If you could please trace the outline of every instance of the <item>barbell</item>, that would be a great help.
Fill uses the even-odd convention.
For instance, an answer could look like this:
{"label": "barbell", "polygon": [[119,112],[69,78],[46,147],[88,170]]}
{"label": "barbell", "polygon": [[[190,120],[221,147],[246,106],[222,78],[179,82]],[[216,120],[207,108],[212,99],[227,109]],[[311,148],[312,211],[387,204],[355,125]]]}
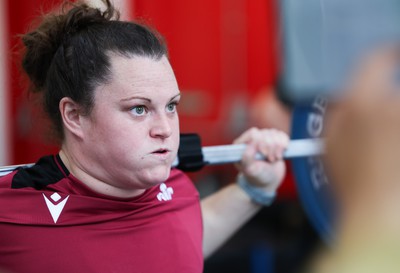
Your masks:
{"label": "barbell", "polygon": [[[322,138],[324,114],[325,114],[327,102],[324,98],[318,97],[310,104],[295,107],[292,118],[291,139],[289,144],[283,155],[285,159],[290,159],[292,166],[298,194],[306,213],[312,224],[323,239],[330,242],[333,238],[334,203],[329,186],[329,182],[324,170],[322,162],[319,156],[324,152],[324,143]],[[225,145],[202,147],[200,137],[196,134],[182,134],[180,138],[180,145],[177,157],[172,165],[185,171],[196,171],[207,165],[215,165],[239,162],[246,147],[246,144]],[[24,168],[32,166],[34,164],[23,164],[0,167],[0,176],[3,176],[18,168]],[[257,159],[263,159],[262,154],[256,154]]]}

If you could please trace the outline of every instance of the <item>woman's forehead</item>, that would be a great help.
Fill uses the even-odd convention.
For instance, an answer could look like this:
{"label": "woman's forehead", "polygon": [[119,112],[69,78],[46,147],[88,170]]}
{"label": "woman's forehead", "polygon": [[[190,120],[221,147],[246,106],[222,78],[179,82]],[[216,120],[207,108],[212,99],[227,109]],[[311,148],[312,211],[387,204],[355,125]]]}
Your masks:
{"label": "woman's forehead", "polygon": [[158,60],[148,57],[137,56],[131,57],[125,57],[114,54],[110,56],[111,70],[111,74],[110,81],[101,88],[99,89],[111,89],[112,92],[107,92],[103,95],[117,96],[120,100],[135,95],[147,96],[162,95],[169,95],[173,96],[180,92],[176,80],[175,76],[167,58],[163,57]]}
{"label": "woman's forehead", "polygon": [[[176,81],[173,71],[168,60],[165,56],[160,59],[154,59],[150,57],[143,56],[125,57],[114,55],[110,57],[111,67],[112,81],[123,82],[127,81],[133,86],[160,82],[167,81]],[[153,83],[150,81],[156,81]]]}

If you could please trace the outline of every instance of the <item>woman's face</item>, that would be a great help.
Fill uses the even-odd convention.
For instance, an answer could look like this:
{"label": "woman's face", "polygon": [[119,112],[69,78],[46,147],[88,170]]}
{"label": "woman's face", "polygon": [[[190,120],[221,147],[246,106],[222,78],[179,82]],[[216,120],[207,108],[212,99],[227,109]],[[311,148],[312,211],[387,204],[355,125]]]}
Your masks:
{"label": "woman's face", "polygon": [[166,57],[156,60],[146,57],[137,57],[127,58],[112,54],[111,59],[111,81],[104,85],[97,87],[94,94],[94,107],[90,115],[83,118],[84,126],[84,149],[82,153],[91,176],[114,187],[127,190],[148,188],[165,181],[169,176],[171,165],[177,154],[179,143],[179,121],[176,107],[180,99],[180,92],[172,69]]}

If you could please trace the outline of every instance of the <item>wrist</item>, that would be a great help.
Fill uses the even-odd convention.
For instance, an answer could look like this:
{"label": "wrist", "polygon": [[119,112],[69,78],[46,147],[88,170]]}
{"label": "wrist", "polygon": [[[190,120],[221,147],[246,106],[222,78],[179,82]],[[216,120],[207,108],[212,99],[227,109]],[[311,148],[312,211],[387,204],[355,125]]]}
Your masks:
{"label": "wrist", "polygon": [[240,188],[248,195],[252,202],[256,204],[264,206],[268,206],[272,204],[272,203],[275,199],[276,195],[276,191],[266,191],[265,189],[250,184],[242,173],[237,176],[237,183]]}

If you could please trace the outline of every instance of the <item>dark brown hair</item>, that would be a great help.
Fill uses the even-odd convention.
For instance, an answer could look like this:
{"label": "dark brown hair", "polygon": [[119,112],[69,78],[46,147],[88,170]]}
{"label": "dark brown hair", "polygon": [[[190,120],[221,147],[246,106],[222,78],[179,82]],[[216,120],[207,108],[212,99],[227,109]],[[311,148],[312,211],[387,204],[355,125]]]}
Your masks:
{"label": "dark brown hair", "polygon": [[93,107],[93,92],[96,87],[107,82],[110,78],[110,51],[128,58],[134,56],[145,56],[150,58],[159,59],[168,53],[162,38],[157,32],[144,25],[134,22],[119,21],[119,14],[108,0],[103,0],[106,7],[105,11],[91,7],[84,3],[65,2],[60,13],[50,13],[43,16],[38,27],[22,36],[22,40],[25,48],[21,65],[31,81],[31,92],[42,94],[44,110],[52,122],[59,141],[63,139],[63,129],[61,117],[59,110],[59,102],[64,97],[69,97],[81,105],[88,115]]}

